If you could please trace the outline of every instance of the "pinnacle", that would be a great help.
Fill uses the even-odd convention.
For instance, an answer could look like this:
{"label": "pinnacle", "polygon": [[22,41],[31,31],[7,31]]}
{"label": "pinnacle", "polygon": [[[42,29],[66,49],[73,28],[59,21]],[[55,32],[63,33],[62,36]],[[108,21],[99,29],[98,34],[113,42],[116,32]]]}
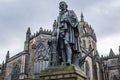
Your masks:
{"label": "pinnacle", "polygon": [[81,11],[81,22],[84,21],[83,11],[82,13]]}
{"label": "pinnacle", "polygon": [[30,26],[29,28],[28,26],[27,34],[31,34]]}
{"label": "pinnacle", "polygon": [[111,47],[109,55],[111,57],[115,56],[115,54],[112,49]]}

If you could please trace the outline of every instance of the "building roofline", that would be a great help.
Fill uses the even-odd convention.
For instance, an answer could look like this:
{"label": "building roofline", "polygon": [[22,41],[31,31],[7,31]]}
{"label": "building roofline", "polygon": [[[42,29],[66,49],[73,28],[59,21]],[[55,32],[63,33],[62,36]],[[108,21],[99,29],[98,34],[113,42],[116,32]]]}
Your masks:
{"label": "building roofline", "polygon": [[24,51],[21,52],[9,58],[8,62],[9,62],[25,54],[27,53]]}

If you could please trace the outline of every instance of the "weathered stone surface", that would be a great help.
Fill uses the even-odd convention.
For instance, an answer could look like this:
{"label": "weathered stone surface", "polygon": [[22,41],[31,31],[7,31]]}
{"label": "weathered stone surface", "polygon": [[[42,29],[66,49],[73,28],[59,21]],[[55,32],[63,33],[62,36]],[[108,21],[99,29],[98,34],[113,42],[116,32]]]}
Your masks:
{"label": "weathered stone surface", "polygon": [[85,74],[82,72],[80,68],[73,66],[64,66],[66,67],[62,67],[50,68],[45,70],[41,72],[40,76],[40,80],[85,80],[86,78]]}

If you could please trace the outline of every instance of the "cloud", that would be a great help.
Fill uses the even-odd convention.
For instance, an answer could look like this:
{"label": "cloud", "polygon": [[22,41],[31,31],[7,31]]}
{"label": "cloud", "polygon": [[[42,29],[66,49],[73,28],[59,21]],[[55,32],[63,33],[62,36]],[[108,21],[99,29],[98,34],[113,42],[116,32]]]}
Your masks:
{"label": "cloud", "polygon": [[109,55],[110,49],[111,48],[112,48],[115,54],[119,54],[119,46],[120,44],[117,43],[120,43],[120,37],[118,37],[120,34],[115,35],[117,34],[112,34],[114,35],[106,36],[106,37],[102,39],[102,38],[98,40],[97,47],[99,47],[98,51],[99,51],[100,54],[105,55],[103,56]]}
{"label": "cloud", "polygon": [[99,37],[108,36],[112,34],[116,34],[119,33],[119,28],[120,30],[119,26],[120,24],[119,22],[120,18],[118,17],[120,17],[119,12],[120,14],[120,6],[117,4],[120,4],[120,1],[118,0],[115,1],[111,0],[108,1],[108,0],[104,1],[100,1],[97,3],[89,7],[85,12],[87,16],[86,17],[89,23],[93,25],[93,29],[94,28],[96,32]]}
{"label": "cloud", "polygon": [[[5,55],[8,49],[9,50],[10,50],[12,55],[16,54],[23,50],[23,46],[25,38],[25,34],[27,29],[27,27],[31,27],[31,29],[32,33],[33,33],[39,30],[40,27],[42,27],[45,29],[51,29],[54,19],[56,19],[58,14],[59,14],[59,9],[58,7],[60,0],[33,0],[0,0],[0,37],[1,35],[0,42],[0,49],[1,49],[0,53],[3,57],[2,58],[0,57],[1,60],[4,60]],[[109,40],[109,38],[108,37],[113,38],[110,36],[115,36],[113,42],[114,41],[117,39],[118,41],[119,39],[114,35],[119,34],[120,34],[119,29],[120,31],[120,22],[119,24],[120,18],[120,14],[119,16],[120,10],[120,2],[119,0],[113,1],[115,0],[90,0],[92,1],[86,0],[65,0],[67,3],[70,9],[74,10],[77,15],[79,20],[80,20],[80,15],[81,11],[83,11],[85,19],[89,24],[91,24],[95,31],[97,35],[98,43],[98,49],[100,52],[100,54],[106,53],[107,51],[103,49],[102,48],[100,44],[102,44],[102,43],[101,39],[105,40],[109,43],[105,44],[107,45],[112,42],[106,40]],[[107,46],[105,47],[107,48],[114,47],[111,45]],[[119,45],[120,43],[120,42],[116,41],[118,42]],[[118,46],[116,43],[114,44]],[[15,44],[18,43],[17,45]]]}
{"label": "cloud", "polygon": [[5,56],[6,56],[8,49],[10,52],[10,56],[12,56],[16,54],[17,53],[22,51],[24,47],[24,41],[20,39],[18,38],[20,37],[12,37],[11,39],[7,38],[8,39],[3,39],[1,40],[0,38],[1,43],[0,44],[3,46],[0,46],[0,56],[1,54],[0,59],[0,64],[4,59],[5,61]]}

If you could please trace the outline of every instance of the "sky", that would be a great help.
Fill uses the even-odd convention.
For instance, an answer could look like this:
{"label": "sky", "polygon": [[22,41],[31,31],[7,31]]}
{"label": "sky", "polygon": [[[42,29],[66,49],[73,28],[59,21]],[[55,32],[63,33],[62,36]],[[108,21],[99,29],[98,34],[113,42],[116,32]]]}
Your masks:
{"label": "sky", "polygon": [[[43,29],[52,29],[53,22],[57,17],[57,16],[59,13],[59,2],[62,0],[0,0],[0,65],[4,59],[5,61],[5,57],[8,50],[10,51],[10,56],[12,56],[22,51],[23,51],[26,31],[28,27],[30,27],[32,32],[32,34],[39,30],[40,27],[43,27]],[[76,13],[79,20],[80,20],[80,17],[81,11],[83,12],[85,21],[89,24],[91,25],[95,32],[97,37],[97,48],[100,55],[108,55],[111,47],[115,53],[116,54],[120,53],[119,52],[120,38],[120,0],[64,0],[68,5],[68,9],[72,10]]]}

